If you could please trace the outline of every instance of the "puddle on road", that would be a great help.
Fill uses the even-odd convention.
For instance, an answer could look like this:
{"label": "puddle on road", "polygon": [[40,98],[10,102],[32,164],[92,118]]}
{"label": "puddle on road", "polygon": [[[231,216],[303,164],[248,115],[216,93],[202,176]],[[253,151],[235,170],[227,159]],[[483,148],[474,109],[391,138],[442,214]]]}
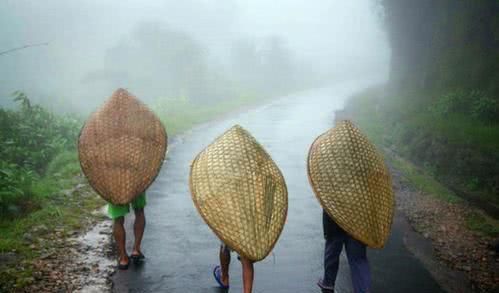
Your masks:
{"label": "puddle on road", "polygon": [[[75,239],[79,246],[76,258],[76,262],[82,270],[80,277],[81,288],[75,292],[83,292],[87,293],[100,292],[109,292],[111,288],[111,283],[109,277],[114,273],[115,263],[112,257],[112,246],[111,242],[112,230],[112,221],[107,219],[96,225],[85,234]],[[96,212],[101,214],[106,212],[105,207]]]}

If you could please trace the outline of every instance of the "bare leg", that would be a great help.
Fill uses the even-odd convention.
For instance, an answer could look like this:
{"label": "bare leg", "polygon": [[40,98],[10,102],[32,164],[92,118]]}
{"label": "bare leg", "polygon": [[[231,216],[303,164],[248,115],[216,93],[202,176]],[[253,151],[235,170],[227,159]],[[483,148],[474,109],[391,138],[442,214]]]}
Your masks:
{"label": "bare leg", "polygon": [[143,236],[145,228],[146,222],[145,217],[144,210],[145,209],[142,208],[134,210],[135,214],[134,230],[134,234],[135,238],[134,245],[132,253],[132,255],[140,255],[141,253],[141,243]]}
{"label": "bare leg", "polygon": [[229,284],[229,267],[231,259],[231,256],[230,251],[225,245],[221,245],[219,254],[221,270],[221,280],[224,285],[228,286]]}
{"label": "bare leg", "polygon": [[117,246],[118,246],[119,260],[120,265],[124,265],[128,264],[128,258],[126,250],[126,233],[124,227],[124,217],[120,217],[114,220],[113,232]]}
{"label": "bare leg", "polygon": [[246,293],[251,293],[252,291],[253,282],[254,278],[254,273],[253,262],[241,256],[241,261],[243,272],[243,292]]}

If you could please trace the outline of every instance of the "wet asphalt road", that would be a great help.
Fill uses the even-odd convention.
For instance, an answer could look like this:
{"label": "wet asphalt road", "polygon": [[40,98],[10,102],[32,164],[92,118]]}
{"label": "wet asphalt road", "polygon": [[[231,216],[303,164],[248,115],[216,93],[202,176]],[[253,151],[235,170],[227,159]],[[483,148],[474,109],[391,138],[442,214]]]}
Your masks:
{"label": "wet asphalt road", "polygon": [[[132,265],[128,271],[118,271],[113,277],[113,292],[220,292],[212,276],[212,268],[218,261],[219,241],[198,214],[192,202],[188,188],[189,165],[194,156],[236,122],[251,132],[270,154],[284,174],[289,192],[289,207],[288,218],[282,234],[271,255],[255,265],[255,292],[320,292],[315,284],[322,273],[322,257],[324,246],[322,231],[321,209],[310,188],[306,173],[306,158],[308,149],[314,138],[332,126],[334,110],[341,109],[346,98],[366,86],[353,83],[345,83],[328,88],[288,96],[244,113],[237,114],[219,121],[200,126],[173,141],[165,164],[155,182],[148,191],[148,204],[146,208],[147,225],[143,243],[143,251],[147,258],[145,263],[139,266]],[[384,250],[368,250],[373,276],[373,292],[441,292],[437,284],[419,262],[403,246],[403,235],[406,228],[398,216],[393,227],[393,234]],[[337,292],[351,292],[349,269],[346,259],[343,254],[336,286]],[[231,266],[231,292],[241,292],[241,267],[234,254]],[[130,228],[133,216],[127,218],[129,248],[133,237]]]}

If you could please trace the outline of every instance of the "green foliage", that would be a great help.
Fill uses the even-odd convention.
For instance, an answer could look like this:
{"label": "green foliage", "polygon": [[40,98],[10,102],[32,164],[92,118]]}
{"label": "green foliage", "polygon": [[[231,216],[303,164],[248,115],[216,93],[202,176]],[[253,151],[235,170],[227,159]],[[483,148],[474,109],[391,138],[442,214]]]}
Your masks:
{"label": "green foliage", "polygon": [[[430,99],[431,94],[400,93],[387,97],[384,90],[372,89],[351,98],[346,106],[347,111],[351,113],[359,125],[377,145],[396,150],[398,154],[414,163],[429,176],[434,178],[460,191],[470,198],[486,205],[499,205],[499,184],[497,175],[499,171],[499,124],[495,123],[485,122],[482,114],[480,119],[472,117],[471,108],[463,107],[463,100],[469,100],[470,96],[476,101],[484,99],[485,95],[477,91],[468,93],[461,91],[453,91],[449,94],[440,96],[437,100]],[[434,187],[434,184],[407,168],[403,168],[413,177],[412,181],[419,187],[438,193],[446,193]],[[468,111],[465,113],[456,113],[456,111]],[[429,102],[434,106],[428,107]]]}
{"label": "green foliage", "polygon": [[77,152],[74,150],[69,151],[65,151],[59,154],[48,164],[47,169],[43,178],[35,182],[31,187],[32,193],[42,200],[48,197],[55,197],[61,194],[61,190],[71,188],[73,184],[73,178],[80,173],[81,169],[79,164]]}
{"label": "green foliage", "polygon": [[[7,220],[0,218],[0,249],[0,253],[15,250],[24,256],[33,257],[32,249],[29,248],[30,242],[23,239],[23,234],[30,231],[33,237],[45,237],[44,233],[51,231],[57,227],[63,227],[67,230],[80,229],[84,222],[81,216],[87,216],[97,208],[102,206],[104,202],[101,198],[91,191],[90,187],[87,186],[78,192],[86,194],[83,196],[77,196],[74,194],[61,201],[57,198],[47,198],[41,204],[41,208],[28,214],[24,217],[19,217]],[[41,225],[45,226],[46,231],[42,231],[34,232],[33,229]],[[74,185],[81,183],[81,179],[70,182]]]}
{"label": "green foliage", "polygon": [[408,161],[402,158],[398,157],[390,157],[389,160],[393,166],[402,171],[411,185],[430,195],[448,202],[453,203],[463,201],[458,197],[451,191],[443,185],[434,179],[433,175],[421,170]]}
{"label": "green foliage", "polygon": [[[15,101],[19,103],[19,109],[15,111],[0,109],[0,155],[0,218],[20,216],[37,208],[44,199],[58,195],[61,189],[68,187],[72,178],[80,172],[76,149],[76,142],[81,125],[80,121],[66,116],[56,115],[37,105],[33,105],[27,96],[20,92],[15,92]],[[240,95],[235,98],[200,107],[185,97],[169,99],[158,99],[153,108],[164,123],[169,135],[174,135],[191,127],[196,124],[212,119],[230,111],[249,105],[259,100],[252,95]]]}
{"label": "green foliage", "polygon": [[[454,145],[472,144],[479,148],[490,150],[499,149],[499,108],[497,102],[485,94],[485,92],[478,90],[467,92],[463,90],[455,90],[443,95],[438,96],[430,104],[426,112],[422,109],[427,102],[421,96],[417,98],[421,102],[420,105],[407,106],[410,98],[403,94],[398,97],[398,103],[404,105],[405,111],[391,104],[388,110],[389,114],[387,118],[394,122],[398,125],[402,124],[410,138],[414,138],[415,134],[410,132],[416,131],[424,136],[439,136],[443,137],[450,143]],[[396,112],[406,111],[410,109],[409,113],[406,112],[405,118],[395,118]],[[401,142],[408,143],[407,140]]]}
{"label": "green foliage", "polygon": [[69,117],[55,115],[38,105],[32,105],[27,97],[22,92],[16,92],[14,100],[20,102],[20,109],[16,111],[6,110],[0,110],[0,157],[8,162],[32,169],[39,173],[43,173],[48,162],[58,153],[62,150],[76,147],[75,143],[81,123],[78,121]]}
{"label": "green foliage", "polygon": [[[37,206],[37,194],[33,187],[45,177],[48,166],[51,173],[56,173],[57,168],[70,168],[67,160],[61,163],[54,162],[50,163],[57,155],[63,152],[75,152],[75,144],[81,123],[73,118],[53,114],[39,105],[33,105],[27,96],[21,92],[15,92],[13,100],[19,103],[19,110],[10,110],[0,109],[0,213],[1,217],[17,216],[31,210]],[[72,160],[76,162],[76,158],[72,154]],[[66,158],[71,156],[66,154]]]}
{"label": "green foliage", "polygon": [[499,77],[497,70],[499,63],[499,16],[499,7],[497,0],[475,0],[447,1],[421,0],[417,1],[409,0],[379,0],[384,8],[386,24],[393,56],[391,81],[405,89],[410,88],[416,88],[420,90],[430,90],[445,91],[451,89],[460,88],[468,90],[479,88],[484,90],[492,98],[499,100]]}
{"label": "green foliage", "polygon": [[457,90],[459,91],[454,91],[441,96],[436,99],[429,108],[430,112],[437,116],[445,116],[451,113],[464,113],[468,112],[469,108],[469,103],[466,94],[461,90]]}
{"label": "green foliage", "polygon": [[251,95],[239,95],[241,96],[228,100],[220,101],[216,103],[199,106],[184,97],[178,98],[162,99],[158,99],[153,107],[154,110],[166,127],[170,136],[186,130],[195,125],[215,118],[226,113],[248,105],[256,103],[259,99],[258,99]]}
{"label": "green foliage", "polygon": [[498,122],[499,118],[499,105],[497,100],[491,98],[483,94],[482,92],[475,91],[471,93],[473,97],[472,99],[471,112],[472,117],[487,122]]}
{"label": "green foliage", "polygon": [[468,189],[473,191],[477,190],[480,185],[480,181],[479,179],[475,177],[476,178],[471,178],[468,183],[467,186]]}
{"label": "green foliage", "polygon": [[65,151],[55,156],[52,161],[50,161],[46,168],[45,177],[64,178],[72,177],[76,175],[81,171],[80,166],[78,162],[78,153],[73,150],[69,151]]}
{"label": "green foliage", "polygon": [[[32,106],[26,95],[17,95],[21,108],[17,111],[0,110],[0,145],[11,145],[11,151],[2,150],[3,154],[0,161],[0,253],[14,251],[23,259],[29,261],[38,256],[30,246],[31,242],[24,238],[25,233],[29,233],[35,238],[43,238],[47,232],[36,231],[36,227],[45,226],[47,231],[52,231],[57,227],[69,232],[76,229],[80,229],[87,224],[90,212],[103,205],[104,201],[90,190],[90,186],[80,184],[84,181],[81,176],[73,176],[80,172],[75,143],[80,127],[79,122],[69,118],[54,115],[37,106]],[[233,99],[200,107],[195,105],[186,98],[168,99],[160,99],[153,108],[164,122],[170,136],[185,130],[197,123],[209,120],[228,112],[258,102],[254,95],[242,95]],[[44,140],[50,142],[56,136],[66,141],[54,148],[51,143],[41,145],[38,150],[32,145],[25,145],[20,143],[30,138],[16,138],[16,136],[26,136],[35,131],[40,131],[45,135]],[[41,112],[40,116],[50,117],[43,130],[34,126],[34,122],[24,123],[33,126],[27,130],[19,131],[15,126],[22,119],[33,119],[32,115],[25,114],[33,110]],[[25,275],[31,277],[30,269],[22,267],[20,273],[17,268],[11,272],[0,271],[0,292],[2,284],[16,278],[19,287],[24,286],[23,279]],[[51,156],[43,163],[29,156],[36,156],[37,151],[48,150]],[[49,240],[37,243],[47,247],[53,244]],[[24,160],[18,160],[17,152],[23,154]],[[38,161],[40,166],[39,171],[32,168]],[[12,130],[18,131],[15,133],[7,133]],[[13,141],[5,144],[6,140]],[[97,217],[92,215],[92,220]]]}
{"label": "green foliage", "polygon": [[18,165],[0,160],[0,215],[15,214],[21,213],[21,203],[26,204],[32,195],[30,188],[33,182],[37,180],[39,176],[33,170],[29,170]]}
{"label": "green foliage", "polygon": [[466,221],[468,228],[481,234],[486,236],[493,237],[493,238],[499,236],[499,223],[495,220],[494,220],[479,212],[472,212],[467,216]]}
{"label": "green foliage", "polygon": [[436,118],[443,117],[447,118],[449,115],[458,114],[469,115],[474,119],[476,119],[486,123],[490,123],[499,122],[499,105],[497,101],[489,97],[485,92],[478,90],[474,90],[466,93],[464,90],[456,90],[440,96],[432,103],[428,109]]}

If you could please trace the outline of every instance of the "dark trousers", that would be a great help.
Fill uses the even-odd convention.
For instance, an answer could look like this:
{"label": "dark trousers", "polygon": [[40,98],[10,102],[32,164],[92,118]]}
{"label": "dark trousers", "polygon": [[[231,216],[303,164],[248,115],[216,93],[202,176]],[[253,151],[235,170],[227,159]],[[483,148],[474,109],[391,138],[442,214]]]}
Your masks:
{"label": "dark trousers", "polygon": [[369,265],[366,252],[366,246],[362,243],[354,239],[350,236],[333,221],[326,212],[323,212],[323,224],[324,234],[326,241],[324,259],[324,273],[323,284],[328,287],[334,287],[339,266],[339,259],[343,246],[345,246],[346,253],[350,268],[354,292],[359,293],[370,292],[371,284],[371,277]]}

